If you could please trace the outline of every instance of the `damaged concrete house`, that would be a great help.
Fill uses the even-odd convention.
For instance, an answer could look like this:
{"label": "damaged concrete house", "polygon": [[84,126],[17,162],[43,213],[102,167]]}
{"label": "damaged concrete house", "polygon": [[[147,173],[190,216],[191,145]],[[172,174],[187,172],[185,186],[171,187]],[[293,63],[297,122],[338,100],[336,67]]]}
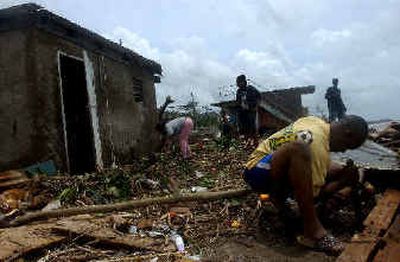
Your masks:
{"label": "damaged concrete house", "polygon": [[[315,86],[305,86],[303,87],[295,87],[291,88],[274,90],[261,93],[261,100],[258,107],[257,114],[257,126],[260,133],[266,133],[271,134],[303,116],[307,115],[307,108],[303,107],[302,102],[302,95],[311,94],[315,93]],[[240,107],[235,101],[224,101],[212,105],[221,108],[229,115],[236,119],[238,111]]]}
{"label": "damaged concrete house", "polygon": [[159,64],[77,25],[34,4],[25,4],[18,6],[0,10],[0,170],[22,167],[49,160],[53,160],[58,169],[73,173],[93,170],[97,166],[110,166],[113,162],[122,163],[129,161],[138,154],[153,150],[159,137],[153,132],[157,119],[155,91],[155,83],[159,82],[162,69]]}

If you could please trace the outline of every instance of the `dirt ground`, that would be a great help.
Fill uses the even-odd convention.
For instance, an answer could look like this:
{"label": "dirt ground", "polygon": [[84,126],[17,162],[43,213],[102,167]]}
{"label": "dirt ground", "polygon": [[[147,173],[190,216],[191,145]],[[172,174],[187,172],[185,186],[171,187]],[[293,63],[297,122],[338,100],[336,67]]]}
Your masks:
{"label": "dirt ground", "polygon": [[[144,251],[100,245],[95,241],[78,236],[69,236],[67,240],[25,256],[25,261],[58,262],[64,261],[192,261],[199,258],[203,261],[331,261],[335,259],[319,252],[313,252],[296,244],[295,236],[302,233],[302,223],[300,218],[296,216],[291,218],[290,227],[284,226],[276,211],[268,201],[263,203],[261,207],[256,194],[251,194],[245,197],[218,200],[204,203],[191,203],[163,206],[152,206],[128,211],[123,214],[129,226],[137,226],[151,220],[150,229],[144,232],[161,230],[154,224],[160,224],[176,230],[184,240],[186,254],[182,260],[182,254]],[[194,192],[198,190],[215,191],[232,190],[247,187],[240,176],[242,165],[256,145],[247,145],[237,140],[227,144],[207,138],[201,138],[193,141],[191,145],[193,156],[191,160],[183,162],[176,150],[157,156],[156,160],[151,156],[146,157],[131,165],[84,176],[64,176],[40,179],[36,182],[32,191],[51,196],[46,200],[59,199],[64,207],[72,207],[99,204],[108,204],[129,200]],[[353,206],[349,203],[343,204],[322,221],[331,232],[342,241],[347,242],[358,228]],[[183,220],[169,221],[165,218],[175,207],[187,209]],[[115,228],[115,224],[103,224],[102,227],[111,229],[118,236],[129,237],[128,228],[121,229]],[[373,205],[364,201],[363,212],[365,216]],[[89,218],[94,224],[98,219],[98,214]],[[120,216],[115,213],[102,216]],[[293,209],[296,214],[295,203]]]}
{"label": "dirt ground", "polygon": [[211,254],[209,259],[212,261],[283,261],[334,261],[336,257],[330,257],[320,252],[316,252],[305,249],[299,246],[286,244],[287,245],[278,244],[272,241],[270,241],[264,236],[260,235],[255,237],[252,236],[248,237],[235,237],[216,243],[215,248]]}

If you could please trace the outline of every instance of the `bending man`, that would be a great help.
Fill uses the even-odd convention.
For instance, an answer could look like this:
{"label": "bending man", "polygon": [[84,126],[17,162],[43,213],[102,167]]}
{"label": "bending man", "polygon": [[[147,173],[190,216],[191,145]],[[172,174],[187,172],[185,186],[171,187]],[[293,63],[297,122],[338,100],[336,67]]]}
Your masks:
{"label": "bending man", "polygon": [[[304,234],[302,243],[323,251],[336,254],[342,251],[344,245],[328,234],[318,219],[314,205],[314,198],[318,196],[321,191],[336,191],[357,182],[357,172],[351,173],[342,172],[335,166],[330,172],[330,152],[340,152],[350,149],[354,149],[362,145],[367,136],[368,128],[365,120],[357,116],[347,116],[340,121],[329,124],[319,118],[310,116],[302,118],[285,128],[279,131],[260,143],[258,147],[251,155],[243,175],[247,183],[257,192],[270,194],[271,199],[278,209],[283,210],[285,206],[285,201],[290,193],[293,193],[304,221]],[[327,185],[325,181],[331,181]]]}

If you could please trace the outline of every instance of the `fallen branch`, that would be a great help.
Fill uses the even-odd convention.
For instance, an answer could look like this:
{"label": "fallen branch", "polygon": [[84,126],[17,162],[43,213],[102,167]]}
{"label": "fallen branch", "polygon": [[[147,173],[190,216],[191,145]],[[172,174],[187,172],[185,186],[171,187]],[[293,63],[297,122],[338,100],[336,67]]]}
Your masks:
{"label": "fallen branch", "polygon": [[247,189],[236,189],[238,190],[233,190],[217,192],[203,192],[191,194],[186,194],[177,196],[159,197],[135,200],[113,204],[89,206],[45,211],[41,211],[27,214],[17,218],[8,224],[11,226],[17,226],[34,221],[47,219],[65,217],[83,214],[100,213],[105,213],[112,212],[130,210],[128,209],[143,207],[151,205],[160,205],[171,204],[180,202],[203,201],[208,201],[225,198],[231,198],[243,196],[249,194],[251,191]]}

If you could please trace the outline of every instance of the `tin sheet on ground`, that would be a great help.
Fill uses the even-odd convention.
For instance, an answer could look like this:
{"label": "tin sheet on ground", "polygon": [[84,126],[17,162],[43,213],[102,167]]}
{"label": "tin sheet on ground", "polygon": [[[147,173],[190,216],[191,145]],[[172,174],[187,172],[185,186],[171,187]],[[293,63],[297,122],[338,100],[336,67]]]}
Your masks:
{"label": "tin sheet on ground", "polygon": [[399,157],[396,153],[391,150],[380,145],[372,141],[367,140],[364,145],[357,149],[353,150],[349,150],[343,153],[331,153],[331,159],[339,162],[344,164],[347,159],[352,159],[358,167],[369,168],[367,169],[390,170],[400,170],[400,161]]}

